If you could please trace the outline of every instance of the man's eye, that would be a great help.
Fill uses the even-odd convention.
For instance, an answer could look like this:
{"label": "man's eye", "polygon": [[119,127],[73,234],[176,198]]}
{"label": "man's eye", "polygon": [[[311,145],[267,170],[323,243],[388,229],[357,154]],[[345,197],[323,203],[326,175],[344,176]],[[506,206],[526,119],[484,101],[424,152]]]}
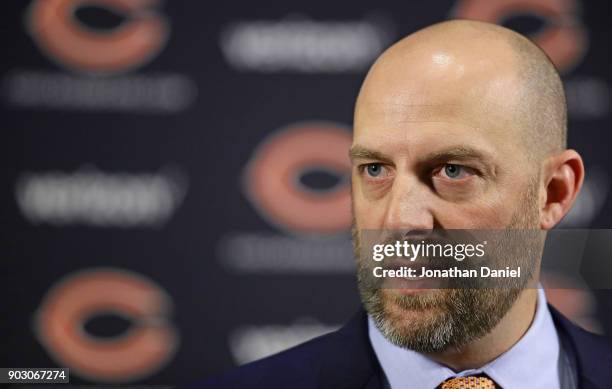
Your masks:
{"label": "man's eye", "polygon": [[447,178],[455,180],[465,178],[469,176],[473,175],[473,173],[470,169],[460,165],[454,164],[445,164],[441,170],[440,173]]}
{"label": "man's eye", "polygon": [[382,166],[381,164],[373,163],[374,164],[370,164],[366,165],[365,169],[368,175],[372,177],[377,177],[381,174],[382,170]]}

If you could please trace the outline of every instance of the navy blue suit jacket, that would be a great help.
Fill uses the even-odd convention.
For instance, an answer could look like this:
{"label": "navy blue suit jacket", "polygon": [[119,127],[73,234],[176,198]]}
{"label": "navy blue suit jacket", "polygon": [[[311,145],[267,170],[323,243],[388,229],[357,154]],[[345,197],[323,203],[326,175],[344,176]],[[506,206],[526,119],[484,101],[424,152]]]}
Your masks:
{"label": "navy blue suit jacket", "polygon": [[[369,341],[365,311],[361,311],[356,315],[343,327],[337,331],[317,338],[275,355],[243,366],[230,371],[224,375],[193,384],[188,388],[238,388],[269,389],[280,388],[303,389],[325,388],[334,389],[383,389],[382,371]],[[574,360],[578,374],[579,388],[587,389],[612,388],[612,342],[608,339],[588,332],[575,325],[550,306],[554,322],[565,347],[571,347],[570,354],[574,356]]]}

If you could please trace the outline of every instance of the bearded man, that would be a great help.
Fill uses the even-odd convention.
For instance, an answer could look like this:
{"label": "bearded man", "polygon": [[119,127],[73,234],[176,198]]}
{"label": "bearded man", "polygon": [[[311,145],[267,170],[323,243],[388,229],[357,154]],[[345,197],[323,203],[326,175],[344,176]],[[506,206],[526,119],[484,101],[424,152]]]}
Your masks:
{"label": "bearded man", "polygon": [[565,95],[560,77],[545,53],[526,38],[506,28],[481,22],[458,20],[436,24],[409,35],[385,51],[371,67],[360,90],[355,109],[353,143],[349,153],[352,163],[353,238],[356,250],[359,287],[364,309],[341,329],[271,357],[250,364],[196,386],[216,388],[369,388],[416,389],[473,387],[480,388],[612,388],[612,342],[578,328],[551,307],[538,283],[543,240],[518,236],[500,243],[523,269],[522,278],[496,287],[480,287],[477,282],[450,282],[454,287],[422,288],[423,279],[395,281],[391,286],[371,281],[371,258],[362,253],[364,231],[382,231],[400,239],[438,239],[446,230],[545,231],[552,229],[569,211],[583,183],[584,167],[579,153],[566,147],[567,121]]}

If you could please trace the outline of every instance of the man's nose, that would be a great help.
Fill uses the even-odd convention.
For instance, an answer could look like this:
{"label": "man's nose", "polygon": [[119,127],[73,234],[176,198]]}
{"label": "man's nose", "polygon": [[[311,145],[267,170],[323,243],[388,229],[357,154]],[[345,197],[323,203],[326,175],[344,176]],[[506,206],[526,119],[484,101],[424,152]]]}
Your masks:
{"label": "man's nose", "polygon": [[432,231],[434,227],[434,217],[431,211],[431,195],[429,187],[415,178],[405,177],[399,177],[394,182],[387,205],[384,228],[388,230],[396,230],[411,234],[426,234]]}

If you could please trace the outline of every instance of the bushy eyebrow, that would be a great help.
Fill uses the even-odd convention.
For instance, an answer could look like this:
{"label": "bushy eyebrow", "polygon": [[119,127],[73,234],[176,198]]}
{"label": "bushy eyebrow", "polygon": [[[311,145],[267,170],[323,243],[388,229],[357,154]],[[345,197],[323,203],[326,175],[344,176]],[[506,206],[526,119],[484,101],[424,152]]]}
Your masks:
{"label": "bushy eyebrow", "polygon": [[359,145],[355,145],[350,148],[349,153],[349,157],[352,161],[356,159],[362,159],[375,160],[387,163],[392,163],[392,158],[388,156],[383,153],[373,150],[364,147]]}
{"label": "bushy eyebrow", "polygon": [[[429,161],[440,161],[453,159],[457,160],[476,159],[486,161],[490,160],[489,155],[474,148],[461,146],[463,147],[455,147],[431,153],[422,158],[418,159]],[[352,159],[369,159],[378,160],[386,162],[390,162],[392,158],[378,151],[369,149],[359,145],[354,145],[349,151],[349,157]]]}
{"label": "bushy eyebrow", "polygon": [[[462,146],[457,146],[430,153],[422,157],[418,158],[420,164],[433,164],[444,163],[450,161],[455,161],[459,162],[463,161],[474,160],[481,162],[483,169],[488,170],[485,172],[495,176],[496,171],[493,157],[486,152],[472,147]],[[393,159],[389,156],[381,152],[358,145],[354,145],[349,151],[349,156],[352,162],[356,159],[374,160],[389,164],[393,164]]]}
{"label": "bushy eyebrow", "polygon": [[427,161],[437,161],[460,160],[464,160],[475,159],[480,160],[484,162],[490,162],[492,158],[486,153],[471,147],[455,147],[431,153],[420,159]]}

